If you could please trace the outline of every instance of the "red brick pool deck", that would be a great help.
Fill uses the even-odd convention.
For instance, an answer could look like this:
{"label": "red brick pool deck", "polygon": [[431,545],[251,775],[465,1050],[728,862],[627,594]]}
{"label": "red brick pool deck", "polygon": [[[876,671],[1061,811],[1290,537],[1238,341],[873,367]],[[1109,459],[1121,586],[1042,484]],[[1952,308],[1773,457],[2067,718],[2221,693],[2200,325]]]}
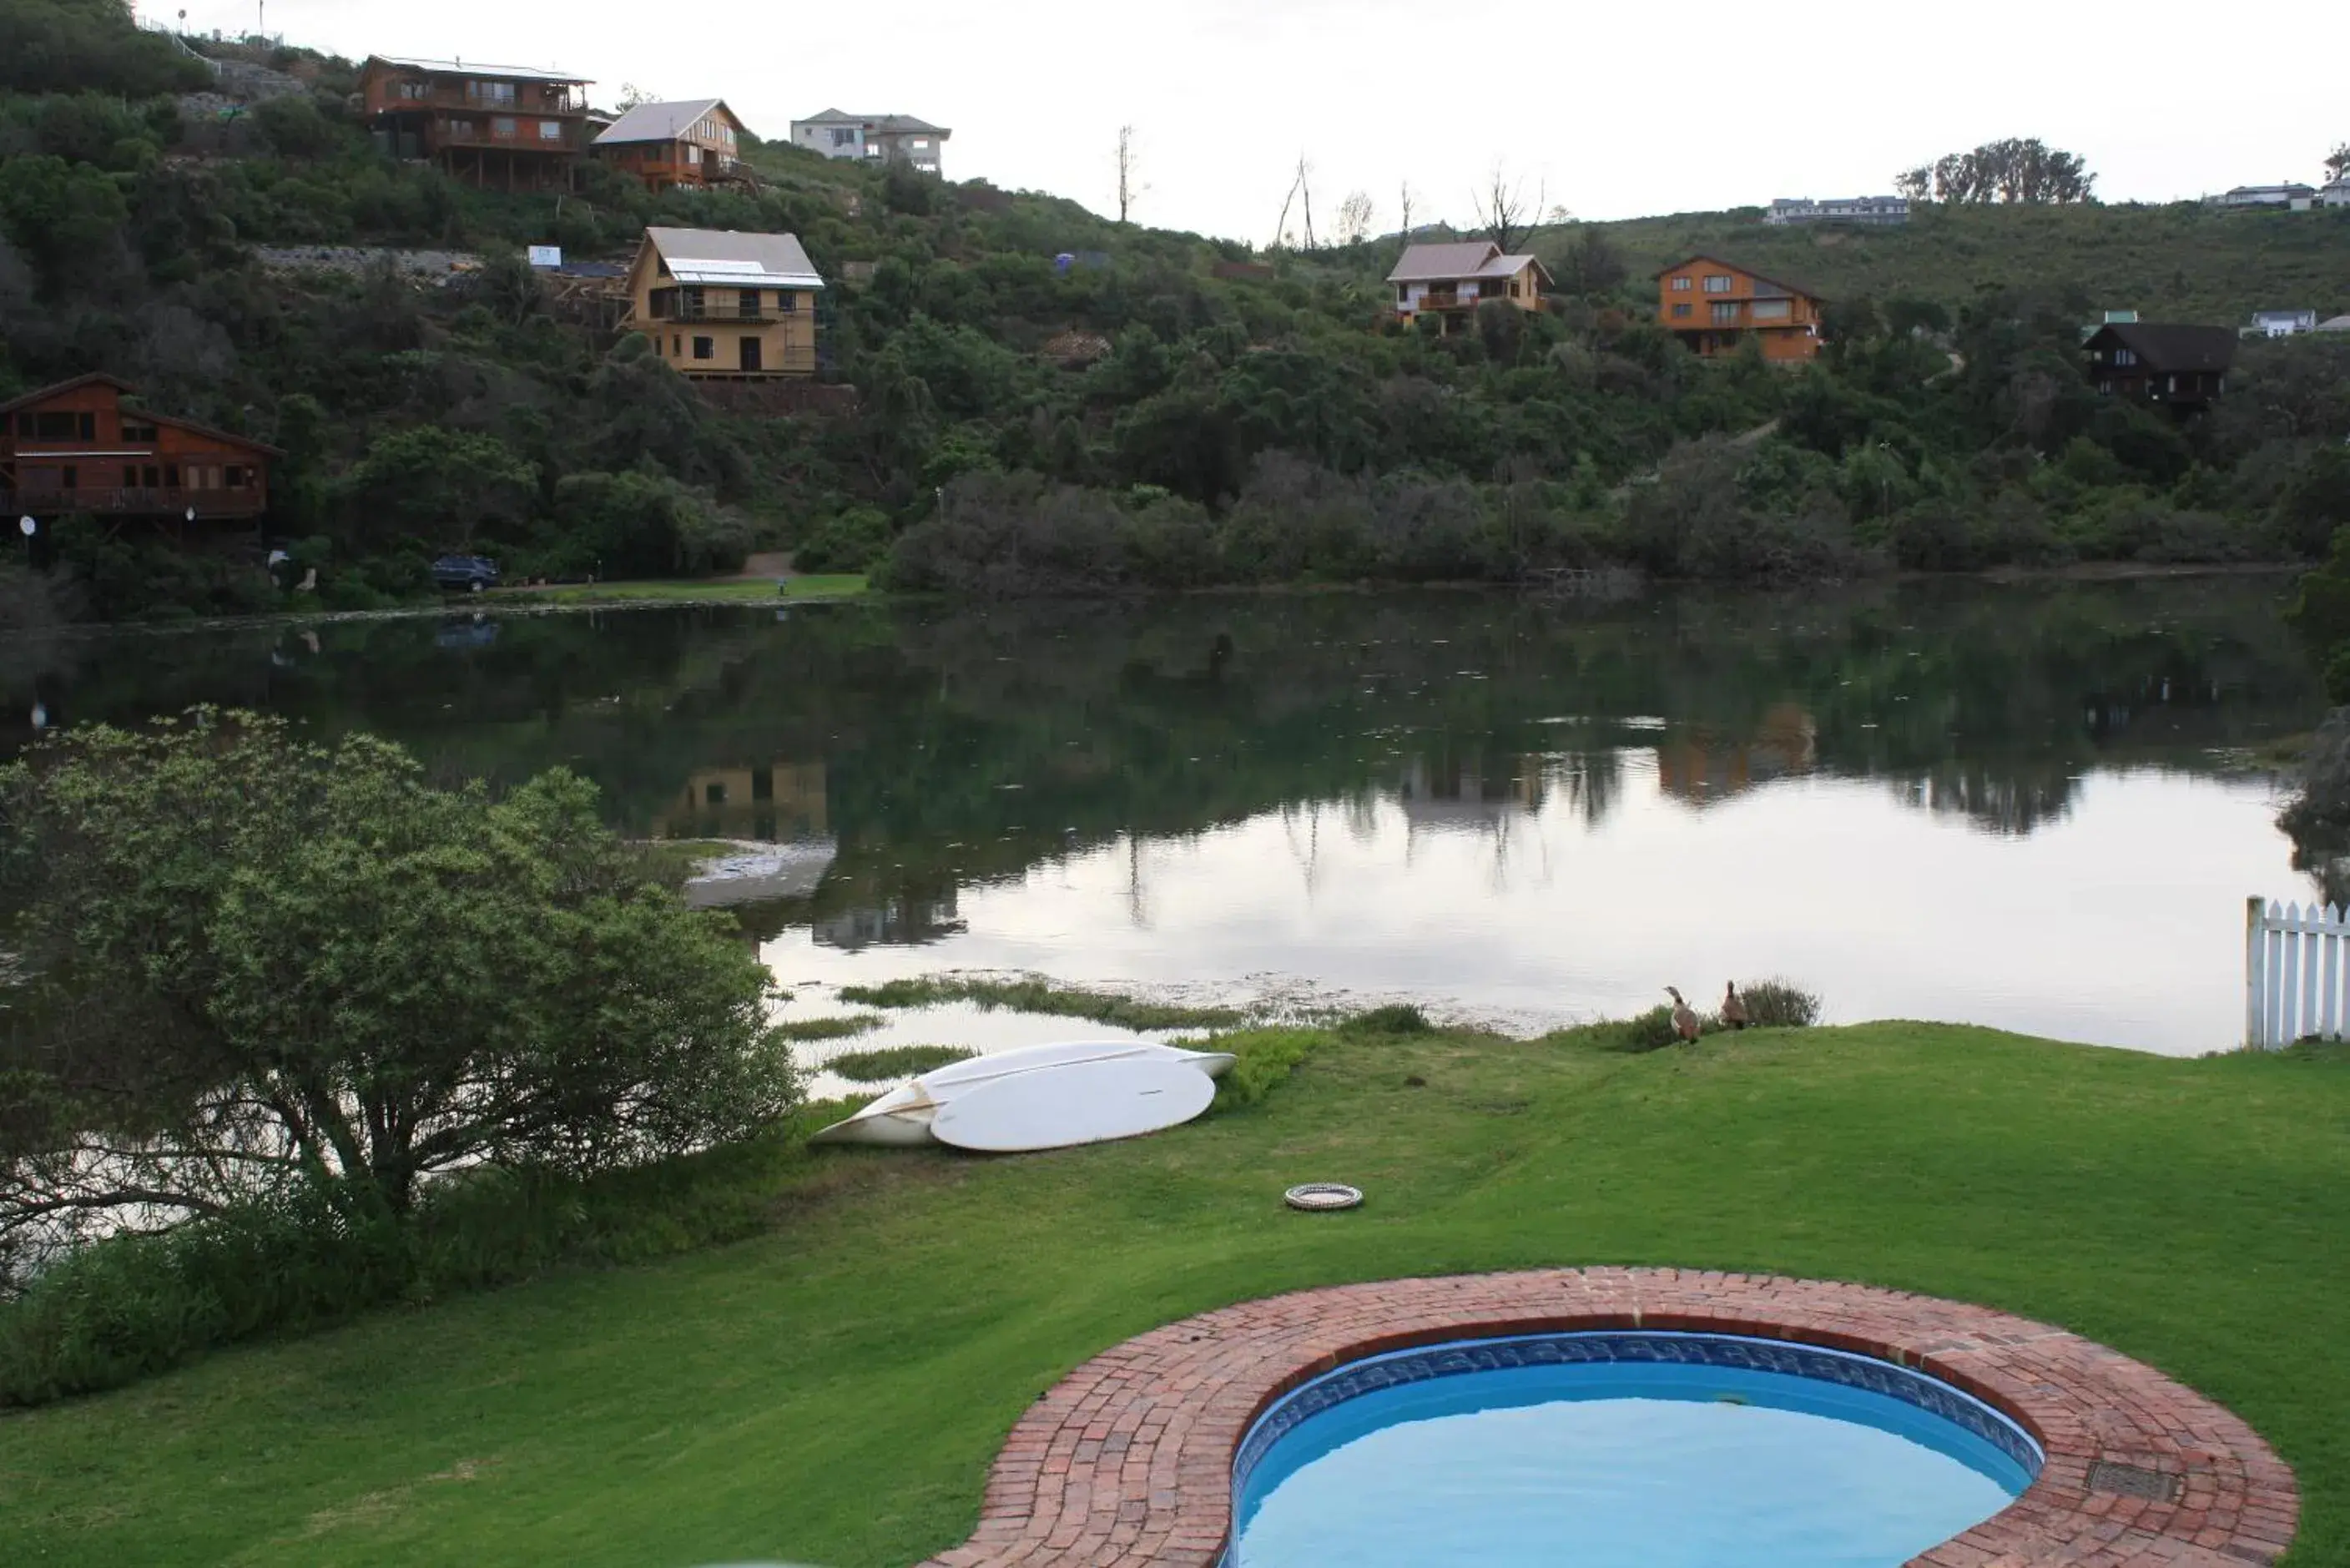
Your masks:
{"label": "red brick pool deck", "polygon": [[1280,1395],[1341,1364],[1384,1352],[1503,1334],[1608,1329],[1715,1332],[1786,1340],[1868,1355],[1919,1369],[1993,1405],[2025,1427],[2046,1451],[2046,1468],[2022,1497],[1999,1515],[1915,1559],[1909,1568],[2235,1568],[2281,1556],[2293,1535],[2299,1501],[2292,1472],[2241,1419],[2149,1367],[2065,1331],[1968,1304],[1848,1284],[1676,1270],[1591,1269],[1388,1282],[1313,1291],[1247,1303],[1163,1326],[1097,1355],[1041,1397],[1014,1428],[993,1469],[978,1528],[967,1542],[928,1561],[932,1568],[1213,1568],[1227,1543],[1232,1455],[1253,1419]]}

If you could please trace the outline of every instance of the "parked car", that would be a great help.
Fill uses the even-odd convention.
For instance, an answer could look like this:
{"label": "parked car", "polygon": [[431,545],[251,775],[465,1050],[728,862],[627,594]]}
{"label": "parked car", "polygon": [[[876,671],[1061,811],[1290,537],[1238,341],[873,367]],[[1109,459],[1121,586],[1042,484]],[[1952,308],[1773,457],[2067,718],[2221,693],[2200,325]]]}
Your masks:
{"label": "parked car", "polygon": [[488,558],[472,556],[452,555],[438,558],[432,563],[432,573],[435,585],[445,591],[461,592],[478,592],[499,584],[500,575],[498,565]]}

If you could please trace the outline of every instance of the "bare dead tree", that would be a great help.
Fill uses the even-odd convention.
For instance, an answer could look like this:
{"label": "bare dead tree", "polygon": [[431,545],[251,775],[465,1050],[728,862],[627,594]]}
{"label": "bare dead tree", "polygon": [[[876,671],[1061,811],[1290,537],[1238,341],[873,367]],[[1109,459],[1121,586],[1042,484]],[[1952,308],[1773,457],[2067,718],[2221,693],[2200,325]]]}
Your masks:
{"label": "bare dead tree", "polygon": [[1304,219],[1303,248],[1313,249],[1316,246],[1312,217],[1310,186],[1311,164],[1302,153],[1276,226],[1275,244],[1291,245],[1293,238],[1289,226],[1289,216],[1293,207],[1302,204]]}
{"label": "bare dead tree", "polygon": [[1482,192],[1471,192],[1480,228],[1504,254],[1513,254],[1537,231],[1546,202],[1546,183],[1530,203],[1523,196],[1523,178],[1513,181],[1503,164],[1498,160],[1492,168],[1488,187]]}
{"label": "bare dead tree", "polygon": [[1399,232],[1406,244],[1409,244],[1413,225],[1413,194],[1409,182],[1406,181],[1401,183],[1399,199],[1400,221]]}
{"label": "bare dead tree", "polygon": [[1118,134],[1116,156],[1118,223],[1128,223],[1131,208],[1150,188],[1138,180],[1139,156],[1135,129],[1131,124],[1120,127]]}
{"label": "bare dead tree", "polygon": [[1336,236],[1340,244],[1350,246],[1359,244],[1368,237],[1375,215],[1374,202],[1367,192],[1357,191],[1349,193],[1338,209]]}

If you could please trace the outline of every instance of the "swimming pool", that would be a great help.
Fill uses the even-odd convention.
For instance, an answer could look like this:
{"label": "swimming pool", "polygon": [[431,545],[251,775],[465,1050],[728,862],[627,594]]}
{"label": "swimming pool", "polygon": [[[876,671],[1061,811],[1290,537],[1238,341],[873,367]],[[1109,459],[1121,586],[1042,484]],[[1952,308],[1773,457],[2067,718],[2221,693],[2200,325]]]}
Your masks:
{"label": "swimming pool", "polygon": [[2007,1417],[1950,1386],[1886,1361],[1805,1345],[1727,1335],[1611,1331],[1511,1336],[1405,1351],[1351,1363],[1285,1394],[1252,1426],[1234,1459],[1234,1532],[1226,1568],[1421,1568],[1453,1563],[1491,1568],[1894,1568],[2002,1511],[2031,1484],[2043,1459],[2033,1438]]}

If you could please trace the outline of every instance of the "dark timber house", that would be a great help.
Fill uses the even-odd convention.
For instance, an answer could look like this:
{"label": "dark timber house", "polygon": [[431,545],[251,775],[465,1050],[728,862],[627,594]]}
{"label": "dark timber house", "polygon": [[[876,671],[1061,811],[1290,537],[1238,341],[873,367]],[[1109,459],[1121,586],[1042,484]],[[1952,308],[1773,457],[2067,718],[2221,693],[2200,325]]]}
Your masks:
{"label": "dark timber house", "polygon": [[2237,350],[2238,333],[2225,327],[2108,322],[2091,336],[2085,346],[2090,379],[2101,394],[2165,406],[2185,412],[2203,410],[2221,395]]}
{"label": "dark timber house", "polygon": [[375,56],[367,60],[359,78],[365,115],[381,149],[397,158],[430,161],[452,176],[480,186],[506,190],[569,190],[588,145],[587,79],[554,70]]}
{"label": "dark timber house", "polygon": [[95,372],[0,403],[0,514],[49,519],[77,514],[103,517],[170,519],[174,523],[255,520],[268,508],[270,462],[285,455],[276,447],[192,421],[123,405],[136,389],[111,376]]}

